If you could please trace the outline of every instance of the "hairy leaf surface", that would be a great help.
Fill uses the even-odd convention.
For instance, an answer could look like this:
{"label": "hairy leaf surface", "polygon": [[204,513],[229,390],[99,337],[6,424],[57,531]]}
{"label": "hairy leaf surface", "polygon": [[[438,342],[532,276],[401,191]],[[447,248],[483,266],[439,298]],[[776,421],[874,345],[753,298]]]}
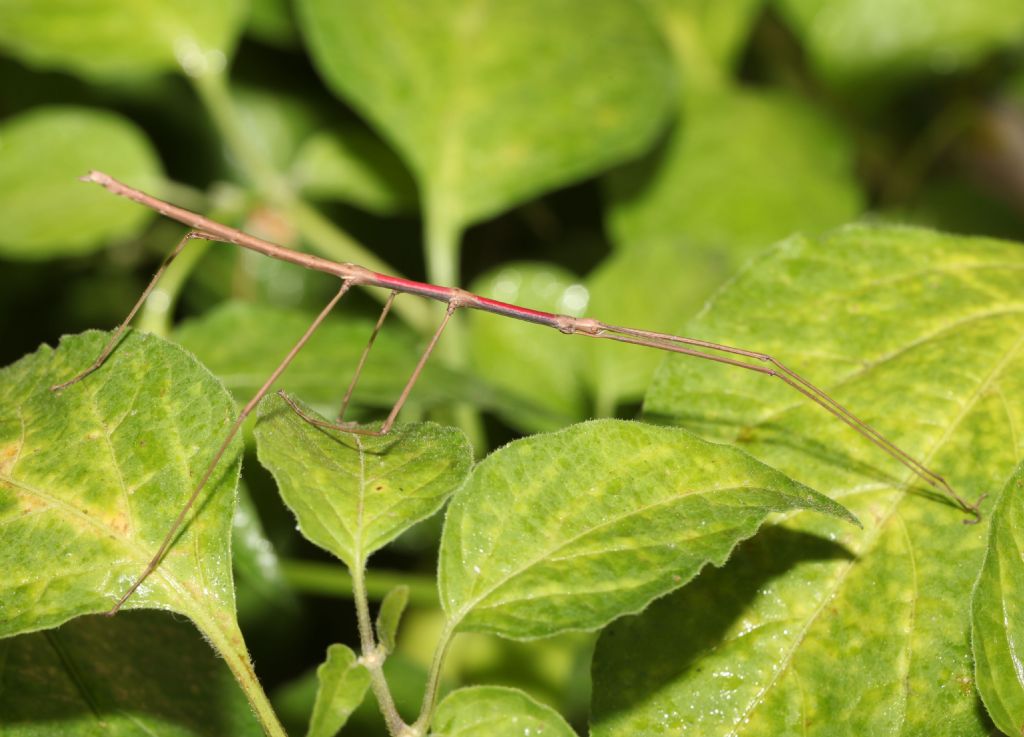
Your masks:
{"label": "hairy leaf surface", "polygon": [[151,188],[162,170],[155,152],[143,132],[130,121],[112,112],[83,107],[46,106],[6,119],[0,127],[0,217],[0,253],[9,258],[37,260],[86,253],[104,247],[110,240],[134,234],[154,213],[78,180],[91,169],[100,169],[145,188]]}
{"label": "hairy leaf surface", "polygon": [[431,736],[440,737],[476,737],[480,735],[491,737],[522,737],[532,735],[543,737],[575,737],[575,732],[554,709],[538,702],[525,693],[517,689],[493,686],[477,686],[459,689],[449,694],[438,706],[432,722]]}
{"label": "hairy leaf surface", "polygon": [[441,602],[451,625],[521,638],[546,636],[562,630],[596,628],[625,613],[639,611],[653,599],[683,585],[707,563],[722,565],[737,542],[753,534],[769,513],[805,507],[850,520],[846,509],[734,449],[702,440],[687,431],[605,419],[576,425],[560,432],[517,440],[483,460],[448,509],[441,546],[439,569]]}
{"label": "hairy leaf surface", "polygon": [[[660,602],[640,616],[611,626],[602,636],[595,657],[594,734],[601,737],[689,732],[696,734],[929,735],[971,736],[989,733],[976,701],[969,638],[969,593],[981,565],[991,504],[981,525],[964,526],[965,514],[867,441],[783,383],[766,376],[675,355],[662,366],[647,397],[645,412],[738,444],[753,455],[847,505],[866,525],[862,532],[818,515],[797,515],[771,527],[738,551],[724,570],[707,572],[695,585]],[[1018,245],[907,228],[849,226],[819,240],[793,237],[747,268],[684,332],[688,335],[770,353],[822,387],[912,455],[939,471],[968,499],[1001,489],[1024,451],[1022,404],[1013,398],[1024,395],[1024,298],[1019,288],[1024,252]]]}
{"label": "hairy leaf surface", "polygon": [[300,531],[311,541],[334,554],[353,569],[362,566],[368,556],[420,520],[436,512],[451,493],[462,484],[472,462],[472,452],[467,439],[459,430],[428,423],[396,426],[386,437],[362,436],[314,427],[296,414],[280,397],[273,395],[261,401],[255,433],[260,461],[273,473],[284,501],[298,518]]}
{"label": "hairy leaf surface", "polygon": [[1008,482],[996,507],[993,511],[985,560],[972,598],[972,638],[977,686],[989,714],[998,727],[1007,735],[1017,735],[1024,724],[1024,575],[1024,464]]}
{"label": "hairy leaf surface", "polygon": [[[172,344],[150,335],[129,332],[104,365],[86,379],[55,394],[48,387],[67,380],[90,365],[109,337],[106,333],[89,332],[64,338],[56,350],[45,346],[0,372],[0,498],[0,571],[0,635],[6,636],[55,626],[77,615],[108,610],[149,562],[227,431],[236,410],[227,392],[192,356]],[[223,459],[184,528],[162,563],[127,603],[128,608],[157,607],[185,613],[204,629],[233,627],[234,605],[230,552],[231,519],[239,468],[237,443]]]}
{"label": "hairy leaf surface", "polygon": [[435,0],[413,3],[390,0],[368,3],[351,0],[303,0],[299,5],[303,31],[317,68],[334,91],[354,105],[397,147],[414,172],[428,209],[456,229],[640,153],[663,123],[670,97],[670,66],[666,52],[640,6],[631,2],[595,3],[584,0],[522,0],[512,3]]}
{"label": "hairy leaf surface", "polygon": [[312,715],[306,737],[335,737],[347,721],[352,712],[361,704],[370,685],[370,676],[365,667],[358,663],[356,654],[345,645],[333,644],[327,649],[327,658],[317,669],[318,688]]}
{"label": "hairy leaf surface", "polygon": [[40,737],[44,735],[99,735],[133,737],[141,734],[180,737],[258,737],[264,733],[227,669],[190,625],[156,612],[133,612],[111,619],[87,616],[52,630],[0,640],[4,688],[0,690],[0,719],[5,737]]}
{"label": "hairy leaf surface", "polygon": [[193,75],[222,70],[232,53],[244,19],[245,3],[241,0],[227,0],[211,3],[200,0],[93,0],[86,4],[68,0],[44,3],[33,0],[0,0],[0,47],[29,66],[65,70],[91,79],[130,78],[170,71],[180,67]]}

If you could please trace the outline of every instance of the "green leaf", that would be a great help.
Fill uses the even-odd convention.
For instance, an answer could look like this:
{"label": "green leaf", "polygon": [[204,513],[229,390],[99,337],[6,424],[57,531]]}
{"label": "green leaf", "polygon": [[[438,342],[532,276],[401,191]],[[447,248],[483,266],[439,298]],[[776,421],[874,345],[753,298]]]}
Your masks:
{"label": "green leaf", "polygon": [[88,253],[104,246],[110,240],[135,234],[152,215],[150,211],[77,180],[91,169],[101,169],[151,191],[162,173],[159,161],[145,134],[130,121],[114,113],[80,107],[52,106],[40,107],[5,120],[0,126],[0,218],[0,255],[8,258],[41,259]]}
{"label": "green leaf", "polygon": [[1024,522],[1024,464],[1021,464],[1006,484],[996,508],[992,511],[987,550],[979,578],[974,589],[971,605],[972,639],[977,687],[989,714],[998,727],[1007,735],[1019,735],[1024,719],[1024,673],[1021,668],[1020,644],[1024,638],[1024,566],[1021,557]]}
{"label": "green leaf", "polygon": [[293,17],[290,3],[286,0],[251,0],[247,29],[247,33],[265,43],[287,49],[291,49],[298,46],[298,31]]}
{"label": "green leaf", "polygon": [[1024,6],[1016,0],[989,0],[983,3],[969,0],[831,0],[777,0],[776,4],[801,38],[814,67],[828,80],[843,85],[853,92],[866,83],[888,85],[911,77],[942,73],[951,74],[976,64],[985,56],[1001,49],[1016,48],[1024,31]]}
{"label": "green leaf", "polygon": [[[798,98],[786,94],[748,91],[736,88],[702,93],[688,97],[683,119],[661,149],[640,162],[617,172],[607,178],[608,226],[618,247],[646,249],[651,242],[668,242],[685,249],[715,249],[717,259],[733,269],[754,251],[798,230],[817,232],[857,217],[864,204],[854,176],[854,149],[837,126]],[[704,296],[717,286],[710,283]]]}
{"label": "green leaf", "polygon": [[[474,369],[489,382],[520,398],[518,402],[505,404],[501,416],[516,427],[536,431],[556,429],[586,416],[587,405],[580,374],[583,355],[581,341],[544,327],[473,310],[468,316],[471,362]],[[580,280],[566,270],[540,263],[516,263],[502,266],[480,277],[469,287],[472,291],[491,298],[545,311],[581,316],[587,305],[588,293]]]}
{"label": "green leaf", "polygon": [[376,625],[377,637],[387,653],[394,651],[396,643],[397,632],[400,621],[408,602],[410,590],[408,585],[400,585],[389,591],[381,602]]}
{"label": "green leaf", "polygon": [[239,487],[238,501],[233,518],[232,549],[236,586],[237,606],[240,620],[248,626],[255,621],[272,622],[274,627],[280,626],[284,616],[296,616],[298,612],[297,599],[283,572],[281,559],[264,530],[257,509],[243,480]]}
{"label": "green leaf", "polygon": [[280,170],[286,169],[294,159],[301,145],[319,127],[319,110],[301,95],[259,86],[234,85],[232,94],[240,125],[244,127],[253,145],[259,147],[267,160]]}
{"label": "green leaf", "polygon": [[329,131],[321,131],[304,142],[297,155],[290,176],[306,195],[313,198],[346,202],[378,215],[390,215],[415,211],[417,199],[416,187],[408,171],[394,152],[361,126],[343,125]]}
{"label": "green leaf", "polygon": [[707,563],[722,565],[737,542],[753,534],[769,513],[804,507],[852,520],[844,508],[730,447],[712,444],[684,431],[613,419],[578,424],[560,432],[517,440],[479,463],[466,486],[455,495],[446,517],[439,562],[439,589],[449,625],[521,638],[546,636],[562,630],[597,628],[623,614],[639,611],[655,598],[683,585]]}
{"label": "green leaf", "polygon": [[[692,732],[708,734],[904,735],[914,733],[963,737],[989,734],[975,699],[969,637],[970,592],[983,560],[987,523],[965,527],[963,512],[931,491],[899,464],[779,380],[710,362],[674,355],[662,365],[648,394],[644,411],[733,442],[781,471],[842,501],[866,524],[861,532],[816,515],[796,515],[768,528],[736,554],[724,570],[705,572],[698,582],[632,620],[614,625],[599,640],[594,666],[593,735],[601,737]],[[850,226],[817,240],[793,237],[750,265],[685,330],[686,335],[770,353],[826,390],[911,455],[926,461],[968,499],[1000,489],[1024,452],[1022,407],[1010,398],[1024,396],[1024,297],[1019,287],[1024,255],[1019,245],[904,228]]]}
{"label": "green leaf", "polygon": [[[241,302],[229,302],[185,323],[174,332],[174,340],[193,352],[222,380],[240,402],[248,401],[309,325],[314,315],[301,311]],[[346,317],[328,319],[323,323],[286,371],[279,383],[289,391],[326,409],[337,410],[374,325],[374,319]],[[408,331],[395,324],[387,324],[378,337],[370,353],[352,401],[378,406],[391,406],[404,386],[419,355],[416,340]],[[436,370],[429,367],[417,384],[413,400],[437,394]]]}
{"label": "green leaf", "polygon": [[231,54],[244,21],[246,3],[242,0],[229,0],[213,3],[198,0],[92,0],[87,4],[66,0],[41,3],[34,0],[0,0],[0,48],[29,66],[68,71],[84,77],[105,80],[116,78],[135,78],[174,70],[179,66],[192,75],[221,72]]}
{"label": "green leaf", "polygon": [[595,3],[584,0],[522,0],[518,2],[482,4],[469,0],[424,2],[305,0],[299,3],[300,24],[318,70],[333,90],[366,116],[398,150],[413,170],[431,214],[455,231],[551,189],[582,178],[643,152],[662,125],[670,101],[671,67],[663,47],[639,6],[633,3]]}
{"label": "green leaf", "polygon": [[703,83],[706,79],[718,80],[738,64],[743,47],[765,0],[732,0],[728,3],[717,0],[644,0],[674,55],[685,86]]}
{"label": "green leaf", "polygon": [[296,516],[303,536],[338,557],[353,570],[363,567],[368,556],[420,520],[435,514],[450,494],[462,484],[473,459],[468,441],[459,430],[428,423],[400,426],[381,438],[320,429],[300,418],[279,396],[273,395],[261,401],[255,432],[260,462],[273,473],[283,499]]}
{"label": "green leaf", "polygon": [[83,617],[54,630],[23,635],[0,641],[0,660],[3,664],[4,688],[0,690],[0,713],[5,737],[35,737],[39,735],[109,735],[113,737],[144,734],[190,737],[253,736],[264,734],[229,672],[192,627],[160,613],[138,612],[111,618]]}
{"label": "green leaf", "polygon": [[[585,284],[590,298],[587,312],[607,323],[672,333],[704,304],[708,295],[725,277],[727,270],[721,259],[702,249],[681,248],[670,242],[651,242],[643,248],[622,249],[613,253],[586,277]],[[665,357],[666,352],[605,340],[589,341],[578,343],[585,351],[585,377],[594,395],[597,415],[614,415],[616,404],[639,401],[650,382],[656,368]]]}
{"label": "green leaf", "polygon": [[306,737],[334,737],[342,728],[352,713],[362,702],[370,683],[370,674],[358,661],[356,654],[345,645],[333,644],[328,648],[326,661],[317,668],[318,688],[314,707]]}
{"label": "green leaf", "polygon": [[[149,562],[233,420],[234,406],[223,387],[188,354],[179,348],[153,336],[129,332],[104,365],[82,381],[55,394],[48,387],[67,380],[90,365],[108,339],[107,333],[92,332],[65,337],[55,351],[47,346],[0,371],[0,394],[8,399],[0,407],[0,523],[4,528],[4,543],[0,548],[0,568],[6,573],[0,583],[0,637],[50,627],[78,615],[108,610]],[[229,545],[234,494],[239,465],[235,443],[218,468],[190,520],[159,567],[127,602],[129,608],[154,607],[171,609],[193,617],[233,617],[234,606]]]}
{"label": "green leaf", "polygon": [[485,734],[489,737],[520,737],[532,735],[542,735],[546,737],[575,737],[575,732],[555,710],[534,700],[527,694],[517,689],[494,686],[476,686],[457,690],[449,694],[438,706],[432,722],[431,734],[440,737],[475,737]]}

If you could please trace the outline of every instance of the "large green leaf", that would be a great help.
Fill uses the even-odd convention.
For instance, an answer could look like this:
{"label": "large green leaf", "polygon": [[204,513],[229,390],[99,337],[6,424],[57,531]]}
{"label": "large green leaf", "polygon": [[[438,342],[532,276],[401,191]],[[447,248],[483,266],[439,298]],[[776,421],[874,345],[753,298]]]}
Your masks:
{"label": "large green leaf", "polygon": [[300,530],[308,539],[334,554],[354,570],[361,567],[372,552],[379,549],[415,523],[435,513],[451,493],[463,483],[472,462],[472,452],[467,439],[459,430],[428,423],[398,426],[382,438],[320,429],[303,420],[280,398],[273,394],[261,403],[255,432],[260,461],[273,473],[283,499],[298,518]]}
{"label": "large green leaf", "polygon": [[986,556],[972,599],[972,638],[977,686],[990,716],[1006,735],[1018,735],[1024,722],[1024,673],[1021,650],[1024,643],[1024,562],[1021,555],[1024,550],[1024,465],[1020,465],[1007,484],[997,506],[993,511]]}
{"label": "large green leaf", "polygon": [[449,694],[438,706],[432,722],[431,734],[437,737],[521,737],[533,735],[548,737],[575,737],[575,732],[555,710],[534,700],[527,694],[516,689],[493,686],[477,686],[457,690]]}
{"label": "large green leaf", "polygon": [[[696,583],[634,619],[614,625],[600,639],[595,660],[594,735],[605,736],[691,732],[695,734],[946,735],[965,737],[989,733],[977,707],[969,642],[969,592],[981,566],[987,524],[964,526],[965,513],[935,493],[870,443],[786,385],[763,375],[678,355],[663,364],[647,397],[645,411],[738,443],[761,460],[843,502],[866,523],[862,532],[817,515],[796,515],[764,531],[721,570],[706,572]],[[1019,288],[1024,252],[1018,244],[954,237],[910,228],[848,227],[819,240],[793,237],[750,265],[685,331],[687,335],[769,352],[834,394],[837,400],[946,477],[968,499],[999,490],[1024,452],[1022,404],[1013,398],[1024,395],[1024,296]]]}
{"label": "large green leaf", "polygon": [[608,178],[608,225],[619,248],[644,248],[653,241],[666,241],[685,249],[716,249],[708,258],[733,268],[752,252],[796,231],[820,231],[849,221],[860,213],[863,199],[853,176],[855,152],[839,128],[820,112],[791,95],[734,89],[718,89],[688,96],[683,117],[664,146],[640,162],[616,172]]}
{"label": "large green leaf", "polygon": [[334,737],[344,725],[352,713],[362,702],[370,683],[370,674],[359,662],[354,652],[345,645],[335,644],[328,648],[326,660],[317,669],[318,688],[308,731],[306,737]]}
{"label": "large green leaf", "polygon": [[[532,431],[552,430],[583,418],[587,415],[583,384],[580,379],[582,354],[580,341],[541,326],[485,313],[473,311],[468,317],[471,363],[476,372],[520,399],[501,408],[502,417],[515,426]],[[491,298],[539,310],[581,316],[588,302],[587,289],[571,273],[548,264],[534,263],[514,263],[504,265],[482,276],[471,285],[472,291]]]}
{"label": "large green leaf", "polygon": [[69,71],[85,77],[101,79],[135,77],[169,71],[182,66],[190,75],[222,70],[232,53],[243,22],[246,5],[244,0],[228,0],[212,3],[201,0],[91,0],[87,4],[76,0],[0,0],[0,47],[16,58],[32,66]]}
{"label": "large green leaf", "polygon": [[596,628],[625,613],[639,611],[653,599],[683,585],[707,563],[722,565],[737,542],[753,534],[769,513],[805,507],[852,520],[843,507],[767,467],[738,450],[704,441],[686,431],[615,420],[602,420],[572,426],[560,432],[521,439],[492,454],[477,466],[468,483],[455,497],[447,513],[440,551],[439,583],[442,605],[452,626],[522,638],[550,635],[561,630]]}
{"label": "large green leaf", "polygon": [[8,258],[41,259],[92,252],[113,239],[133,234],[153,215],[150,211],[77,180],[90,169],[101,169],[144,188],[153,189],[161,169],[157,156],[144,134],[131,122],[114,113],[80,107],[54,106],[37,108],[5,120],[0,127],[0,205],[0,254]]}
{"label": "large green leaf", "polygon": [[[77,615],[108,610],[150,560],[232,422],[235,407],[221,385],[184,350],[155,337],[130,331],[102,368],[80,382],[54,394],[48,387],[71,378],[91,364],[109,336],[91,332],[64,338],[56,350],[45,347],[0,371],[0,476],[0,522],[3,526],[3,543],[0,547],[0,636],[53,627]],[[234,492],[239,466],[235,444],[216,471],[201,503],[159,567],[129,601],[126,606],[168,608],[193,617],[232,617],[234,605],[229,547]]]}
{"label": "large green leaf", "polygon": [[1017,0],[886,0],[776,0],[776,4],[794,27],[807,49],[811,62],[827,78],[856,90],[858,84],[886,84],[912,76],[955,71],[976,63],[986,55],[1002,49],[1018,47],[1024,30],[1024,4]]}
{"label": "large green leaf", "polygon": [[470,0],[432,0],[414,3],[390,0],[367,3],[356,0],[304,0],[299,3],[302,29],[316,65],[332,89],[368,117],[402,154],[414,172],[431,213],[456,230],[545,191],[586,176],[641,152],[661,127],[670,98],[670,68],[664,48],[638,4],[631,2],[595,3],[584,0],[524,0],[508,3],[481,3]]}
{"label": "large green leaf", "polygon": [[181,737],[255,736],[264,734],[239,689],[224,666],[193,628],[166,615],[152,612],[136,612],[114,618],[86,617],[68,623],[58,629],[0,640],[0,661],[3,665],[3,687],[0,691],[0,719],[5,737],[43,737],[47,735],[83,735],[134,736],[142,734]]}
{"label": "large green leaf", "polygon": [[[246,401],[253,395],[312,321],[314,315],[299,311],[258,304],[230,302],[180,326],[173,335],[176,341],[193,352],[222,380],[240,402]],[[349,317],[325,320],[279,381],[282,387],[310,402],[337,410],[374,325],[373,319]],[[393,404],[415,366],[419,354],[416,339],[400,325],[388,322],[379,335],[370,353],[352,401],[379,407]],[[417,384],[413,400],[438,396],[438,375],[443,371],[428,364],[428,369]]]}

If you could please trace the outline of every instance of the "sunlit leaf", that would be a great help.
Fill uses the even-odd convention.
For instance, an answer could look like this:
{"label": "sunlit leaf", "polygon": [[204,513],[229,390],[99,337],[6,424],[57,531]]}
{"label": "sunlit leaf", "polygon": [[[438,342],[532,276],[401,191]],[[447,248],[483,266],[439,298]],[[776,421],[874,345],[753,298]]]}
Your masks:
{"label": "sunlit leaf", "polygon": [[317,668],[318,688],[314,707],[306,737],[334,737],[344,725],[352,713],[361,703],[370,684],[370,673],[358,662],[356,654],[349,648],[340,644],[334,644],[328,648],[326,661]]}
{"label": "sunlit leaf", "polygon": [[0,641],[0,662],[4,662],[4,688],[0,690],[0,711],[5,737],[36,737],[40,735],[109,735],[113,737],[153,734],[193,737],[253,736],[264,734],[227,668],[192,627],[161,613],[137,612],[110,619],[89,616],[66,624],[59,629],[23,635]]}
{"label": "sunlit leaf", "polygon": [[35,0],[0,0],[0,47],[19,60],[36,67],[65,70],[90,78],[130,78],[184,68],[190,75],[222,70],[232,53],[243,22],[246,5],[242,0],[228,0],[212,3],[201,0],[91,0],[87,4],[71,0],[39,2]]}
{"label": "sunlit leaf", "polygon": [[1018,734],[1024,721],[1024,671],[1021,652],[1024,638],[1024,561],[1021,554],[1024,549],[1024,464],[1008,482],[992,515],[986,557],[972,598],[972,640],[978,690],[993,721],[1007,735]]}
{"label": "sunlit leaf", "polygon": [[[108,338],[106,333],[91,332],[64,338],[56,351],[46,346],[0,372],[0,392],[6,399],[0,406],[0,522],[3,526],[3,543],[0,547],[0,636],[55,626],[77,615],[108,610],[149,562],[224,436],[236,411],[223,387],[186,352],[153,336],[130,332],[99,371],[56,394],[48,387],[71,378],[91,364]],[[213,626],[207,619],[232,618],[234,605],[229,544],[238,465],[236,444],[216,470],[202,500],[163,561],[126,605],[133,608],[154,607],[171,609],[192,616],[202,628]]]}
{"label": "sunlit leaf", "polygon": [[447,510],[438,571],[442,605],[452,625],[522,638],[550,635],[561,630],[596,628],[625,613],[639,611],[653,599],[683,585],[707,563],[722,565],[737,542],[753,534],[769,513],[804,507],[851,520],[843,507],[729,447],[706,442],[683,430],[605,419],[576,425],[562,431],[516,441],[483,460]]}
{"label": "sunlit leaf", "polygon": [[414,172],[429,211],[455,230],[548,190],[586,176],[642,152],[662,125],[670,97],[670,66],[664,48],[641,8],[633,3],[595,3],[584,0],[537,0],[484,4],[466,0],[432,0],[428,2],[303,0],[299,5],[302,30],[318,70],[334,91],[355,106],[394,144]]}
{"label": "sunlit leaf", "polygon": [[125,118],[108,111],[80,107],[56,106],[37,108],[5,120],[0,126],[0,221],[0,253],[8,258],[43,259],[91,252],[106,245],[112,239],[132,235],[152,216],[151,212],[78,180],[91,169],[100,169],[143,187],[153,188],[161,168],[155,152],[143,132]]}
{"label": "sunlit leaf", "polygon": [[486,734],[490,737],[521,737],[533,735],[544,737],[575,737],[575,732],[555,710],[534,700],[527,694],[516,689],[493,686],[477,686],[457,690],[448,695],[438,706],[432,724],[431,734],[437,737],[475,737]]}
{"label": "sunlit leaf", "polygon": [[363,565],[368,556],[414,524],[436,512],[451,493],[461,485],[473,459],[466,437],[458,430],[429,423],[399,425],[384,437],[363,436],[315,427],[296,414],[280,397],[273,395],[261,402],[256,433],[260,461],[273,473],[283,499],[298,518],[300,531],[311,541],[336,555],[352,569]]}
{"label": "sunlit leaf", "polygon": [[[866,524],[863,532],[818,515],[796,515],[768,528],[738,551],[723,571],[706,571],[695,584],[605,631],[595,653],[594,736],[649,734],[708,734],[905,735],[913,732],[961,737],[989,734],[975,694],[969,632],[970,592],[982,563],[990,504],[981,525],[964,526],[965,514],[856,433],[778,379],[679,355],[664,362],[646,399],[645,412],[739,444],[755,456],[847,505]],[[849,227],[820,239],[792,238],[752,264],[685,329],[688,335],[770,353],[819,385],[909,453],[943,474],[966,499],[1000,490],[1024,452],[1022,407],[1012,398],[1024,395],[1024,299],[1019,288],[1024,252],[1017,244],[949,236],[908,228]]]}

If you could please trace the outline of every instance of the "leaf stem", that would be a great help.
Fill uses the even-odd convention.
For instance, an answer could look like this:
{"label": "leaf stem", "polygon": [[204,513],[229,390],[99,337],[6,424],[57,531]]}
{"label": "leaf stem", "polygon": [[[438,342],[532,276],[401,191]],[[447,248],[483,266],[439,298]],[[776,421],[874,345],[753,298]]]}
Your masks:
{"label": "leaf stem", "polygon": [[[394,269],[349,235],[331,222],[296,194],[286,178],[275,169],[269,159],[253,141],[242,124],[227,84],[227,78],[222,71],[190,77],[200,99],[223,139],[232,159],[250,185],[272,204],[286,214],[306,241],[322,255],[337,261],[357,263],[372,270],[401,276]],[[431,329],[429,312],[421,300],[397,301],[394,310],[420,332],[427,332]],[[383,302],[387,297],[387,291],[371,290],[371,295]]]}
{"label": "leaf stem", "polygon": [[242,689],[268,737],[288,737],[265,693],[253,668],[243,637],[233,613],[228,616],[211,616],[206,611],[192,610],[188,615],[222,657]]}
{"label": "leaf stem", "polygon": [[389,733],[394,737],[406,737],[411,735],[409,727],[403,720],[396,707],[383,671],[383,666],[386,656],[383,648],[376,642],[370,615],[365,584],[365,561],[360,559],[350,571],[352,579],[352,590],[356,608],[362,655],[360,660],[370,673],[371,684]]}
{"label": "leaf stem", "polygon": [[[425,254],[428,280],[434,284],[453,287],[460,287],[459,260],[459,248],[461,228],[442,199],[428,196],[426,205]],[[466,367],[466,336],[463,322],[456,317],[449,323],[444,341],[439,344],[437,353],[451,368],[460,369]],[[483,448],[485,435],[479,413],[469,404],[463,402],[455,405],[453,409],[455,423],[465,432],[474,448]]]}
{"label": "leaf stem", "polygon": [[445,624],[434,652],[420,713],[412,726],[413,734],[418,735],[423,735],[429,727],[437,700],[441,674],[443,664],[460,619],[448,619]]}

